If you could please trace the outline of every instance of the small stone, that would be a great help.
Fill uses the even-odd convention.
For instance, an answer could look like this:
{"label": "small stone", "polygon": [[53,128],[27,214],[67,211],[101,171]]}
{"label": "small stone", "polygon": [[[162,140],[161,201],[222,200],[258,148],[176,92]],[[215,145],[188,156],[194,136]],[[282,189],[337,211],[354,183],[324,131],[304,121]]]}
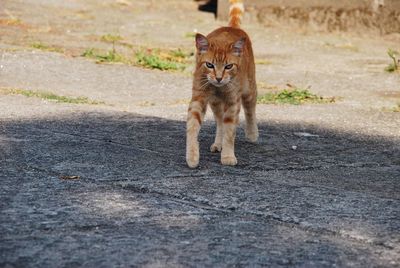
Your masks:
{"label": "small stone", "polygon": [[306,132],[295,132],[293,133],[295,136],[302,137],[319,137],[319,135],[313,134]]}

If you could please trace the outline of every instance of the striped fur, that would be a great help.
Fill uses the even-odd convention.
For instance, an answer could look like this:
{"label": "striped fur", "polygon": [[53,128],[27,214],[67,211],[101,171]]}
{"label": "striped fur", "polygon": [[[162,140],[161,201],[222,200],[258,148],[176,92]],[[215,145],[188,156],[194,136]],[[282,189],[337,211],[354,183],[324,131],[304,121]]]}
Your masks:
{"label": "striped fur", "polygon": [[239,28],[241,17],[243,13],[243,2],[236,0],[231,0],[229,27],[224,27],[217,29],[206,36],[196,34],[196,67],[193,80],[192,97],[188,110],[186,132],[186,160],[189,167],[194,168],[198,166],[200,157],[199,150],[198,135],[208,106],[210,106],[216,122],[216,133],[215,140],[209,149],[213,152],[221,152],[221,164],[226,165],[236,165],[237,161],[234,150],[236,132],[236,128],[239,122],[239,112],[243,106],[246,122],[245,133],[248,140],[255,143],[258,138],[258,132],[255,111],[257,92],[256,86],[254,58],[250,39],[246,33]]}
{"label": "striped fur", "polygon": [[239,28],[241,23],[241,18],[244,12],[244,8],[243,1],[241,0],[230,0],[230,3],[229,16],[230,17],[229,24],[227,24],[231,27]]}

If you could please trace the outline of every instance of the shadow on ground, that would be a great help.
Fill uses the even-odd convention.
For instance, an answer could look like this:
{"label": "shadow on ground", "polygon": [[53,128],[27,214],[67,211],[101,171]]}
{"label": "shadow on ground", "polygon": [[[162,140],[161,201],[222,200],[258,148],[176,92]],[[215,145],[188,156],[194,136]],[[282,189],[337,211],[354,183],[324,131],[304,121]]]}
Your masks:
{"label": "shadow on ground", "polygon": [[[0,201],[1,212],[0,225],[0,266],[75,266],[102,267],[136,265],[161,266],[221,265],[322,267],[327,266],[395,266],[400,260],[399,242],[400,214],[400,150],[399,141],[336,132],[311,126],[306,129],[291,125],[278,125],[267,122],[260,124],[261,136],[259,145],[245,143],[243,131],[239,129],[236,146],[239,165],[235,167],[224,167],[219,164],[219,155],[208,152],[214,133],[213,125],[207,122],[201,132],[201,163],[199,169],[189,170],[185,162],[185,123],[181,122],[126,113],[86,113],[71,116],[4,122],[1,127],[1,163],[2,177]],[[81,176],[76,180],[62,180],[59,176]],[[296,132],[305,132],[315,134],[309,138]]]}

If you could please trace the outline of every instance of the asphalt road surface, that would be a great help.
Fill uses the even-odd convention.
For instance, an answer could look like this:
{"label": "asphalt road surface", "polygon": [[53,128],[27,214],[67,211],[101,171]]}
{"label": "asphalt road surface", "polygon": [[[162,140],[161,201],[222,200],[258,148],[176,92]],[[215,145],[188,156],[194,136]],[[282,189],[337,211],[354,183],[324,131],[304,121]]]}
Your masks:
{"label": "asphalt road surface", "polygon": [[[192,171],[185,163],[185,119],[192,78],[186,73],[157,71],[119,64],[101,65],[73,54],[100,43],[93,40],[94,31],[108,27],[104,32],[120,31],[128,41],[155,46],[179,44],[185,49],[192,49],[193,41],[186,38],[184,33],[196,27],[204,32],[217,26],[211,14],[198,13],[195,1],[165,1],[171,4],[181,4],[184,8],[165,11],[163,2],[148,9],[144,2],[133,1],[137,12],[128,4],[113,6],[115,1],[64,2],[60,1],[5,1],[1,18],[9,18],[10,14],[21,16],[25,27],[2,23],[0,29],[0,144],[0,267],[281,267],[400,267],[400,114],[390,110],[398,100],[400,76],[382,72],[387,62],[386,48],[395,44],[390,39],[333,34],[315,35],[269,29],[255,23],[247,25],[255,45],[256,58],[271,59],[269,64],[257,64],[258,81],[283,87],[287,83],[310,85],[313,92],[325,96],[337,96],[338,101],[331,104],[279,105],[258,105],[260,139],[258,145],[245,142],[243,129],[239,127],[236,143],[237,167],[224,167],[219,162],[219,155],[208,151],[214,137],[215,127],[210,112],[200,134],[200,166]],[[64,96],[83,96],[105,103],[96,105],[59,103],[40,98],[9,94],[7,90],[8,89],[41,90]],[[65,45],[66,53],[40,51],[31,47],[30,42],[37,39],[52,45]],[[187,25],[170,24],[177,18],[186,18]],[[46,17],[51,30],[44,29]],[[171,25],[175,31],[166,32]],[[156,30],[145,25],[156,25]],[[158,37],[150,31],[159,31]]]}

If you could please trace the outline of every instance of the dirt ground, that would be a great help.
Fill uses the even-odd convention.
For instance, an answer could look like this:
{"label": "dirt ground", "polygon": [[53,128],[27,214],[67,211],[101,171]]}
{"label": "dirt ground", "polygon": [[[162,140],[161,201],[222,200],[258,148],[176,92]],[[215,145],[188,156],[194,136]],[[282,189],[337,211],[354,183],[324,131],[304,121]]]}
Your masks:
{"label": "dirt ground", "polygon": [[[201,156],[199,169],[189,170],[185,162],[185,118],[191,91],[191,66],[182,72],[152,70],[125,64],[99,64],[80,55],[89,48],[111,50],[113,45],[100,38],[107,34],[122,36],[113,48],[125,55],[133,55],[138,48],[194,50],[193,30],[206,34],[226,21],[216,21],[211,13],[198,12],[198,2],[171,0],[165,1],[107,0],[99,1],[3,0],[0,7],[0,267],[84,266],[91,267],[283,266],[308,267],[398,267],[400,259],[400,112],[393,111],[400,101],[400,74],[384,72],[391,59],[386,54],[388,47],[400,51],[398,35],[377,36],[366,33],[325,33],[282,27],[268,27],[247,16],[242,25],[252,39],[257,62],[257,77],[260,95],[274,88],[283,89],[288,84],[309,89],[316,94],[337,99],[334,103],[294,105],[259,104],[257,108],[261,136],[258,145],[245,143],[243,129],[238,131],[237,146],[238,167],[224,167],[219,164],[219,156],[208,151],[215,133],[210,111],[200,135]],[[58,103],[44,99],[6,93],[8,89],[43,91],[70,97],[86,97],[104,103],[99,105]],[[32,47],[37,43],[56,48],[58,53]]]}

